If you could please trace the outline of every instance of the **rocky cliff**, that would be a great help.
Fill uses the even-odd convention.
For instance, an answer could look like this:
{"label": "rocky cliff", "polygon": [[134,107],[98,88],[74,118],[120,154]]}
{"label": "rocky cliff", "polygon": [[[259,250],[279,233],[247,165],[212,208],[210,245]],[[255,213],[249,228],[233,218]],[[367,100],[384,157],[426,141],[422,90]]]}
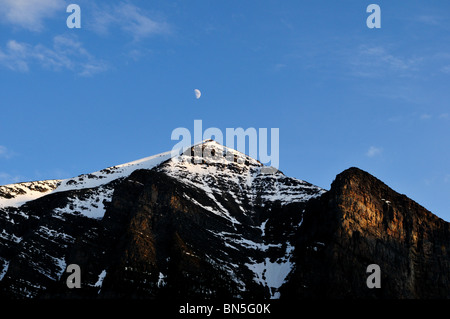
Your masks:
{"label": "rocky cliff", "polygon": [[[243,154],[226,148],[209,140],[200,147],[217,156],[197,158],[193,148],[175,159],[159,156],[162,160],[157,163],[151,157],[152,167],[146,164],[149,160],[135,162],[131,165],[120,166],[65,181],[60,181],[56,189],[16,207],[3,207],[0,221],[5,228],[5,234],[0,242],[0,255],[3,261],[0,288],[4,295],[14,298],[162,298],[166,296],[184,298],[252,297],[279,298],[279,289],[292,267],[292,241],[302,218],[302,212],[308,200],[324,193],[323,189],[303,181],[288,177],[278,171],[267,172],[261,163]],[[69,275],[65,270],[72,263],[81,267],[82,289],[67,289],[66,280]],[[227,152],[233,153],[232,162],[224,157]],[[118,171],[121,177],[111,178]],[[5,189],[16,189],[10,186]]]}
{"label": "rocky cliff", "polygon": [[[66,180],[16,184],[0,187],[0,293],[3,298],[19,299],[82,298],[180,299],[195,298],[218,300],[229,297],[246,299],[263,298],[299,299],[304,298],[450,298],[450,225],[405,196],[397,193],[373,176],[356,168],[351,168],[338,175],[328,192],[304,181],[288,177],[278,171],[268,171],[256,160],[211,141],[207,141],[198,146],[212,156],[199,158],[192,148],[175,157],[167,153]],[[376,263],[381,269],[381,288],[369,288],[366,284],[367,266]],[[69,288],[65,282],[70,274],[66,269],[72,263],[81,268],[81,288]],[[231,162],[224,155],[230,152],[234,155]]]}
{"label": "rocky cliff", "polygon": [[[357,168],[350,168],[337,176],[329,191],[319,198],[311,200],[308,204],[302,225],[298,231],[294,255],[295,267],[282,291],[282,297],[291,298],[450,298],[450,224],[439,218],[409,198],[394,191],[378,179]],[[368,288],[366,281],[370,274],[366,268],[372,264],[377,264],[381,271],[381,288]]]}

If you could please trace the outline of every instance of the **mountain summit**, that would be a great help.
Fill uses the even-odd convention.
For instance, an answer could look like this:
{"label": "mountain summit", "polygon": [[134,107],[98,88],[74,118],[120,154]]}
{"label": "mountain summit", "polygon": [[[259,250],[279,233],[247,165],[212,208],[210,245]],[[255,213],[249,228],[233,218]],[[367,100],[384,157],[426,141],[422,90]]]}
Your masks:
{"label": "mountain summit", "polygon": [[[301,210],[307,201],[324,193],[323,189],[303,181],[288,177],[278,171],[268,175],[261,162],[209,140],[189,149],[178,157],[168,152],[70,179],[5,185],[0,188],[1,225],[4,229],[0,240],[0,288],[7,296],[35,298],[53,296],[79,295],[90,297],[157,297],[167,294],[198,296],[209,295],[279,297],[278,289],[291,269],[292,239],[301,220]],[[68,291],[65,284],[66,266],[75,263],[82,269],[83,289]],[[194,147],[201,147],[204,154],[211,155],[198,158]],[[225,156],[231,152],[233,160],[229,161]]]}
{"label": "mountain summit", "polygon": [[[192,147],[181,154],[168,152],[70,179],[13,184],[0,186],[0,295],[7,298],[148,298],[155,299],[180,298],[233,298],[378,297],[449,297],[450,233],[449,225],[404,196],[398,194],[371,175],[356,168],[350,169],[337,176],[329,192],[302,180],[288,177],[278,170],[267,170],[258,160],[209,140]],[[379,290],[366,287],[366,268],[369,263],[380,265],[382,285]],[[70,264],[79,265],[81,272],[81,288],[68,288],[66,282],[70,272],[65,271]],[[209,156],[197,157],[196,147]]]}
{"label": "mountain summit", "polygon": [[[284,295],[291,298],[398,298],[407,299],[450,298],[450,223],[444,221],[404,195],[398,193],[370,174],[357,168],[350,168],[338,175],[332,184],[331,189],[318,199],[311,200],[308,204],[296,246],[293,259],[296,266],[284,288]],[[368,289],[366,280],[369,276],[367,267],[374,264],[380,267],[381,287],[377,289]]]}

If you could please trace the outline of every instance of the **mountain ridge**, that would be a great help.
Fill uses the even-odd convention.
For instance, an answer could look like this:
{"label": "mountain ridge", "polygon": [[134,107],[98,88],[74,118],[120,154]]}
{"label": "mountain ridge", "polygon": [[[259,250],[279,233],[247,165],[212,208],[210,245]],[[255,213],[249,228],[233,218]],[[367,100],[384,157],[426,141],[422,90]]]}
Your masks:
{"label": "mountain ridge", "polygon": [[[394,298],[409,299],[450,298],[450,224],[432,213],[406,196],[395,191],[374,176],[358,168],[350,168],[337,175],[332,184],[330,190],[320,198],[311,200],[305,213],[301,239],[297,241],[295,253],[296,265],[303,265],[292,272],[290,282],[285,287],[285,296],[303,298],[334,297],[347,298]],[[368,289],[364,280],[368,277],[366,270],[371,263],[381,266],[381,289]],[[292,282],[303,282],[303,286],[293,287]]]}
{"label": "mountain ridge", "polygon": [[[304,181],[289,177],[277,170],[265,170],[261,162],[209,140],[175,154],[168,152],[47,185],[37,183],[26,185],[32,191],[45,190],[34,198],[16,207],[0,205],[0,295],[7,298],[86,298],[90,299],[119,298],[145,299],[190,298],[265,298],[285,299],[300,298],[449,298],[450,238],[450,225],[405,196],[394,191],[377,178],[362,170],[352,167],[337,175],[328,191]],[[366,286],[366,268],[369,263],[378,263],[382,271],[382,288],[373,290]],[[69,289],[65,283],[68,276],[66,269],[72,263],[81,267],[82,289]],[[4,190],[15,190],[13,185],[0,189],[4,201],[10,200]],[[195,147],[201,148],[203,156],[198,157]],[[226,152],[231,152],[233,156],[226,158]]]}
{"label": "mountain ridge", "polygon": [[[111,169],[113,174],[118,172],[120,178],[98,179],[99,174],[85,174],[58,184],[65,187],[64,191],[53,192],[30,201],[19,207],[7,207],[2,209],[5,226],[8,222],[8,235],[15,236],[16,242],[5,245],[4,249],[14,256],[15,249],[19,249],[13,262],[3,257],[3,277],[1,283],[7,283],[15,262],[20,270],[34,279],[38,273],[47,286],[48,279],[61,281],[64,276],[64,267],[71,263],[83,264],[84,260],[70,261],[68,255],[81,253],[67,252],[54,248],[45,250],[53,245],[52,241],[61,241],[73,250],[80,236],[93,236],[102,242],[100,229],[114,237],[114,223],[109,223],[109,211],[113,211],[121,189],[125,189],[122,195],[129,211],[136,209],[134,202],[127,199],[133,193],[129,190],[143,188],[150,180],[141,181],[136,177],[150,173],[156,181],[162,179],[174,188],[167,192],[174,196],[170,200],[163,196],[160,200],[164,205],[153,206],[151,198],[158,198],[157,189],[166,187],[155,182],[153,192],[145,201],[150,200],[146,215],[136,212],[141,219],[148,219],[148,210],[155,210],[157,215],[161,206],[177,215],[178,204],[174,206],[174,202],[185,203],[185,211],[198,211],[198,215],[192,215],[188,221],[196,230],[203,221],[198,216],[207,216],[211,223],[201,239],[189,238],[201,246],[205,239],[217,243],[223,253],[209,259],[209,264],[216,264],[225,269],[227,279],[242,289],[254,285],[254,278],[266,287],[259,290],[275,290],[266,294],[274,296],[288,269],[281,270],[281,279],[266,281],[271,270],[280,275],[280,266],[264,259],[263,254],[268,249],[286,265],[289,261],[289,247],[268,237],[272,235],[271,227],[277,227],[278,221],[269,221],[269,213],[276,204],[278,211],[288,211],[283,206],[297,203],[301,205],[312,196],[318,196],[323,190],[308,183],[284,176],[279,170],[270,175],[262,171],[263,164],[243,154],[230,149],[234,156],[231,162],[222,156],[197,158],[193,146],[175,160],[169,160],[169,151],[159,158],[157,165],[144,167],[116,166]],[[42,293],[19,282],[23,278],[19,278],[6,289],[17,291],[27,290],[24,296],[37,296]],[[207,141],[200,144],[204,149],[224,155],[229,149],[212,141]],[[187,243],[177,234],[162,234],[161,237],[178,238],[177,242],[184,247]],[[38,255],[49,256],[45,262],[27,265],[27,260],[39,259]],[[190,233],[177,225],[172,225],[169,218],[165,223],[179,232]],[[121,167],[128,167],[130,174],[122,174]],[[293,224],[282,231],[292,233]],[[87,285],[94,285],[98,278],[93,278]],[[56,240],[51,239],[50,233],[60,238]],[[234,251],[247,252],[250,257]],[[112,174],[108,171],[101,170],[101,174]],[[234,258],[244,259],[235,263]],[[120,213],[114,218],[121,219]],[[294,218],[291,213],[286,218]],[[132,164],[149,161],[136,161]],[[182,194],[176,192],[183,188]],[[71,225],[82,225],[78,228]],[[105,271],[98,269],[99,274]],[[108,282],[107,274],[104,282]]]}

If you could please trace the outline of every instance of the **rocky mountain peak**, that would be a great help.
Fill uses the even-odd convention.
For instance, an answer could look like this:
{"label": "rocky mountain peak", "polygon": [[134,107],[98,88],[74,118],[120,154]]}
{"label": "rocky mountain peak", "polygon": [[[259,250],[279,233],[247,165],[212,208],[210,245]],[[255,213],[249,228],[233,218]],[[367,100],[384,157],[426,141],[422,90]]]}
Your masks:
{"label": "rocky mountain peak", "polygon": [[[269,170],[257,160],[208,139],[180,153],[170,151],[69,179],[7,185],[0,188],[0,296],[7,298],[145,298],[157,299],[178,298],[298,298],[450,298],[450,226],[414,201],[396,192],[375,177],[357,168],[350,168],[337,176],[328,191],[304,181],[287,176],[277,170]],[[77,264],[82,272],[82,288],[70,289],[66,284],[67,266]],[[380,289],[368,289],[366,268],[372,264],[380,266],[382,285]]]}
{"label": "rocky mountain peak", "polygon": [[[296,264],[305,266],[299,267],[291,275],[297,279],[290,281],[304,284],[286,294],[291,295],[315,297],[324,296],[332,297],[393,298],[431,298],[450,297],[450,256],[448,252],[450,247],[450,225],[404,195],[398,193],[370,174],[357,168],[350,168],[337,176],[329,191],[319,198],[311,200],[308,205],[302,226],[299,230],[302,234],[296,249]],[[372,263],[382,268],[382,289],[368,289],[366,284],[367,268]]]}
{"label": "rocky mountain peak", "polygon": [[[0,240],[1,291],[8,296],[34,298],[63,295],[125,297],[138,296],[155,297],[169,293],[178,294],[182,292],[200,296],[207,290],[211,296],[224,294],[230,297],[251,296],[279,297],[279,289],[291,268],[292,240],[302,218],[302,208],[309,199],[320,196],[325,190],[303,181],[288,177],[277,170],[264,170],[265,166],[255,159],[209,140],[193,146],[181,154],[172,151],[57,182],[51,187],[28,198],[27,190],[16,196],[24,201],[19,205],[0,208],[0,222],[5,229]],[[65,267],[70,264],[77,264],[83,269],[84,291],[65,291]],[[210,273],[212,277],[201,278],[206,273]],[[96,283],[102,278],[102,286]]]}

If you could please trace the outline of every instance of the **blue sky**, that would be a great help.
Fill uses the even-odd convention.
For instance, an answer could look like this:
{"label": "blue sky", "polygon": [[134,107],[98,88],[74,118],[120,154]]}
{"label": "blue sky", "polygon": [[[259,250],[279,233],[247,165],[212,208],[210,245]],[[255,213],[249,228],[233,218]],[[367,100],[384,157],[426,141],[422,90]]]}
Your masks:
{"label": "blue sky", "polygon": [[[0,0],[0,184],[43,179],[67,178],[170,150],[177,141],[171,141],[171,132],[178,127],[185,127],[193,131],[194,119],[201,119],[205,128],[280,128],[280,169],[286,174],[328,189],[336,174],[354,165],[371,173],[399,192],[407,195],[445,220],[450,221],[450,9],[450,3],[443,1],[363,1],[359,0],[279,1],[130,1]],[[66,8],[72,2],[81,7],[81,29],[68,29]],[[372,2],[381,7],[381,29],[368,29],[366,8]],[[194,88],[202,90],[201,99],[195,99]]]}

